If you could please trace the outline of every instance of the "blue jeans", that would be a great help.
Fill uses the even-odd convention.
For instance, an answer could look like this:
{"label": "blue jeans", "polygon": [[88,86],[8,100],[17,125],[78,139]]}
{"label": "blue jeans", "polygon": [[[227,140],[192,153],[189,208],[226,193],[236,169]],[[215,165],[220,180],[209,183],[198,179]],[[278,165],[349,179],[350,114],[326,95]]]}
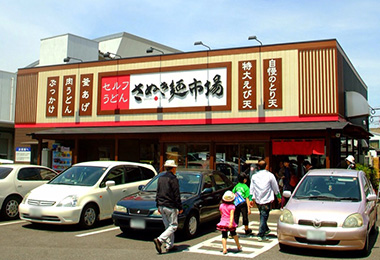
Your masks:
{"label": "blue jeans", "polygon": [[257,204],[259,212],[260,212],[260,221],[258,237],[264,237],[266,232],[269,230],[267,223],[269,217],[269,213],[271,208],[271,204],[270,203],[266,204]]}
{"label": "blue jeans", "polygon": [[159,206],[159,210],[160,210],[165,228],[165,230],[158,238],[159,242],[166,243],[166,248],[169,249],[173,247],[174,245],[174,232],[177,230],[178,226],[178,209]]}

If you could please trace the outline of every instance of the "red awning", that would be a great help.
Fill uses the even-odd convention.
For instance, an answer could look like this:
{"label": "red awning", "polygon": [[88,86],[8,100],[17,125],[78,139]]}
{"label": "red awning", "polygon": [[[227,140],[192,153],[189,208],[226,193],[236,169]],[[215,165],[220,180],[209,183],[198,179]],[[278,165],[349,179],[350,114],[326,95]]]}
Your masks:
{"label": "red awning", "polygon": [[318,155],[324,155],[325,151],[325,141],[323,140],[273,140],[272,143],[272,154],[275,155],[309,155],[313,154]]}

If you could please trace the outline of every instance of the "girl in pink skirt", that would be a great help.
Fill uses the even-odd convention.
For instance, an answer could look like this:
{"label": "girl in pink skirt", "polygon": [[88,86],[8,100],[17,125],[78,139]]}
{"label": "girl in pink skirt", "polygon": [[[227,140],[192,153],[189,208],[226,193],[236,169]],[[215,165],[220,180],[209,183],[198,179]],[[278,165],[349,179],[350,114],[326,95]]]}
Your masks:
{"label": "girl in pink skirt", "polygon": [[222,203],[219,207],[220,213],[221,213],[221,217],[220,221],[217,225],[217,229],[221,231],[222,232],[222,236],[223,254],[227,254],[227,242],[228,232],[230,232],[230,234],[234,239],[237,247],[237,251],[241,251],[243,249],[242,248],[239,242],[239,239],[236,233],[236,229],[237,225],[234,220],[234,215],[235,207],[234,203],[235,195],[232,191],[226,191],[223,196],[222,199]]}

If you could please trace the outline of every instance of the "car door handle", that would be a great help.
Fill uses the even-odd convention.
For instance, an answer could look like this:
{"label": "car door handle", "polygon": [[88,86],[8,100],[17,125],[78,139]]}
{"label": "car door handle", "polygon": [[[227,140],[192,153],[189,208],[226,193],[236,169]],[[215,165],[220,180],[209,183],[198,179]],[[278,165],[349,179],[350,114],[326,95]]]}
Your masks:
{"label": "car door handle", "polygon": [[20,188],[23,186],[21,185],[16,186],[19,188]]}
{"label": "car door handle", "polygon": [[127,189],[123,189],[122,192],[127,192]]}

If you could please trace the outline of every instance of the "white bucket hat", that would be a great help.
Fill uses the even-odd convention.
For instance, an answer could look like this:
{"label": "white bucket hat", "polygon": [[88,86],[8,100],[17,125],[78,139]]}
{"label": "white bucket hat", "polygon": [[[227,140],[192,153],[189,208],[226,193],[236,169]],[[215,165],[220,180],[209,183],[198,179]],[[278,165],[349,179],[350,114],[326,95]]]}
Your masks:
{"label": "white bucket hat", "polygon": [[351,163],[355,163],[355,159],[354,156],[350,155],[345,159]]}
{"label": "white bucket hat", "polygon": [[230,192],[229,190],[225,192],[222,198],[222,200],[226,202],[230,202],[234,201],[235,197],[235,195],[231,190]]}
{"label": "white bucket hat", "polygon": [[176,168],[177,166],[174,160],[167,160],[164,165],[164,167],[172,167]]}

